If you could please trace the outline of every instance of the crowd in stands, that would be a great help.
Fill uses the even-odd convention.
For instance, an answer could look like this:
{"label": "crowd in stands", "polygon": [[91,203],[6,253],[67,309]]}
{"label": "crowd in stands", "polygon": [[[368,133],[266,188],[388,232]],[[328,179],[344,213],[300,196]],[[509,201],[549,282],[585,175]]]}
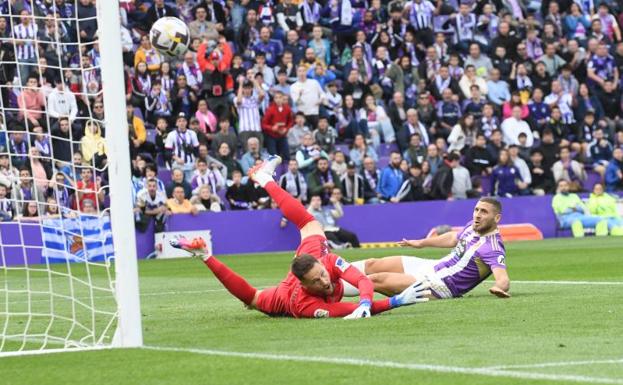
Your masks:
{"label": "crowd in stands", "polygon": [[[622,109],[623,43],[620,26],[623,16],[620,2],[609,0],[476,0],[470,1],[444,0],[225,0],[130,0],[120,3],[129,146],[131,155],[137,226],[142,229],[153,217],[160,226],[168,214],[271,208],[269,194],[246,177],[246,172],[271,154],[279,154],[284,160],[278,183],[304,203],[331,205],[337,188],[342,204],[394,203],[435,199],[451,200],[490,195],[504,197],[553,194],[562,180],[571,192],[591,190],[590,180],[603,182],[607,193],[623,189],[623,116]],[[36,210],[26,202],[56,202],[56,210],[107,207],[106,148],[98,34],[106,30],[96,24],[94,0],[0,0],[0,82],[2,90],[0,149],[0,211],[5,219]],[[148,31],[156,19],[175,15],[189,24],[191,49],[180,58],[167,58],[151,46]],[[52,205],[39,205],[39,213]]]}

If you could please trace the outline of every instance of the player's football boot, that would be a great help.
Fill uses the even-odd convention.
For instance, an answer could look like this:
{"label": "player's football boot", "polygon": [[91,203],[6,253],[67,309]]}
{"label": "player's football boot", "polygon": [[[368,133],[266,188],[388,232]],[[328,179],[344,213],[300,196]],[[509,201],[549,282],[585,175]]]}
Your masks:
{"label": "player's football boot", "polygon": [[172,247],[182,249],[189,252],[194,256],[202,256],[207,246],[205,240],[201,237],[196,237],[190,240],[184,237],[180,236],[170,240],[170,244]]}
{"label": "player's football boot", "polygon": [[258,183],[263,187],[267,183],[272,180],[273,180],[273,176],[278,165],[282,163],[282,158],[277,155],[271,155],[262,163],[249,169],[248,174],[249,178]]}

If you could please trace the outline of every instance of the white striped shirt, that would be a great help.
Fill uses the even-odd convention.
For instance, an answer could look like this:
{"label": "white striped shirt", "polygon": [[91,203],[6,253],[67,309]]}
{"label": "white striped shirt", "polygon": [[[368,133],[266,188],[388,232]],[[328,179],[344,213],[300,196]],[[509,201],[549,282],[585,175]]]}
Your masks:
{"label": "white striped shirt", "polygon": [[242,100],[236,106],[238,111],[239,121],[239,132],[248,132],[246,131],[261,132],[261,125],[259,109],[260,104],[256,95],[248,97],[242,97]]}
{"label": "white striped shirt", "polygon": [[15,39],[19,39],[23,40],[23,44],[19,45],[15,45],[17,61],[21,61],[36,59],[36,41],[38,33],[38,28],[36,24],[32,23],[27,26],[21,23],[14,26],[13,31],[13,36]]}
{"label": "white striped shirt", "polygon": [[432,17],[435,10],[435,6],[428,0],[424,0],[419,3],[412,1],[410,3],[410,10],[409,15],[410,21],[413,26],[417,31],[433,27],[432,26]]}

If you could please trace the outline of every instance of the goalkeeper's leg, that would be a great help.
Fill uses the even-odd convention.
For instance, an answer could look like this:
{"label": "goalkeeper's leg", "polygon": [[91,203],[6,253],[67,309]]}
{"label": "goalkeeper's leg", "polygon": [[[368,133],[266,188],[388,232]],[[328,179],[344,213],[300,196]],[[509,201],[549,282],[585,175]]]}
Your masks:
{"label": "goalkeeper's leg", "polygon": [[242,277],[236,273],[212,255],[203,260],[206,265],[229,292],[250,308],[256,309],[257,301],[260,291],[252,286]]}
{"label": "goalkeeper's leg", "polygon": [[281,162],[281,158],[275,155],[268,158],[264,163],[249,170],[249,177],[256,182],[267,191],[270,196],[275,202],[283,214],[286,219],[295,224],[300,231],[302,239],[314,235],[320,235],[324,238],[324,232],[322,227],[297,199],[293,197],[286,191],[281,188],[273,179],[273,174],[275,169]]}

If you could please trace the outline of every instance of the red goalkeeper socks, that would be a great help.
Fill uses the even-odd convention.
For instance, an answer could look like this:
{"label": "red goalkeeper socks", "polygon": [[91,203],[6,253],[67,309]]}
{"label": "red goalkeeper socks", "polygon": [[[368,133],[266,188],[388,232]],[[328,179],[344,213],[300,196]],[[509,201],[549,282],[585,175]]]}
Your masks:
{"label": "red goalkeeper socks", "polygon": [[257,289],[252,286],[243,278],[237,274],[217,259],[214,257],[210,257],[203,261],[230,293],[247,305],[250,306],[255,296]]}
{"label": "red goalkeeper socks", "polygon": [[272,181],[267,183],[264,188],[275,202],[286,218],[287,219],[296,225],[299,230],[303,228],[308,223],[314,220],[314,218],[297,199],[291,196],[288,192],[283,190],[276,182]]}

